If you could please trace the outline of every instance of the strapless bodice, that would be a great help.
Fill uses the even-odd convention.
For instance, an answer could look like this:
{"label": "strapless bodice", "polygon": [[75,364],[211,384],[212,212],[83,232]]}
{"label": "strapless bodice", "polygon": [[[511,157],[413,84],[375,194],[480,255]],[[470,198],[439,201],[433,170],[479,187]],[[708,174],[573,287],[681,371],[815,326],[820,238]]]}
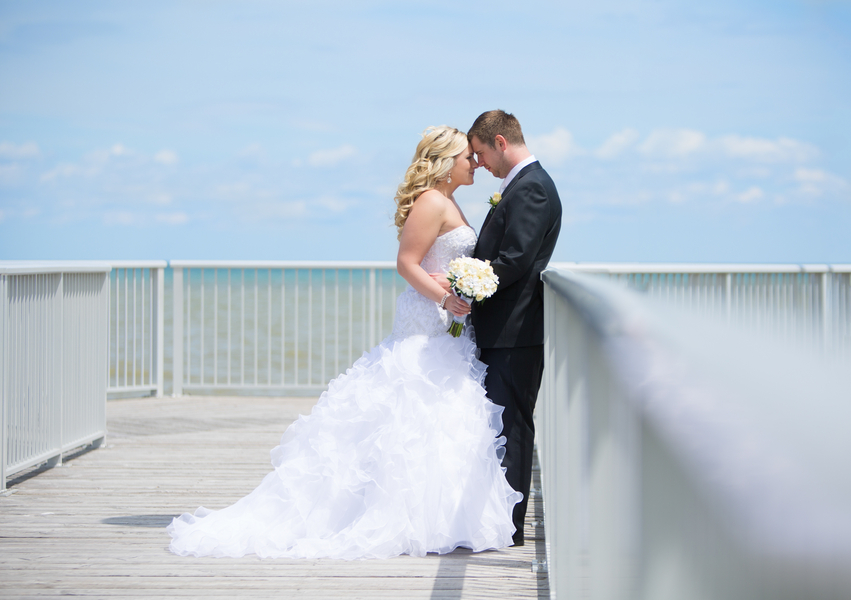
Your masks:
{"label": "strapless bodice", "polygon": [[[423,296],[409,285],[397,300],[393,332],[393,337],[407,337],[411,335],[426,335],[430,337],[446,333],[452,319],[452,315],[438,306],[435,302]],[[477,238],[474,230],[466,225],[454,229],[438,237],[424,257],[420,264],[427,273],[443,273],[447,271],[450,261],[461,256],[471,256],[476,244]]]}

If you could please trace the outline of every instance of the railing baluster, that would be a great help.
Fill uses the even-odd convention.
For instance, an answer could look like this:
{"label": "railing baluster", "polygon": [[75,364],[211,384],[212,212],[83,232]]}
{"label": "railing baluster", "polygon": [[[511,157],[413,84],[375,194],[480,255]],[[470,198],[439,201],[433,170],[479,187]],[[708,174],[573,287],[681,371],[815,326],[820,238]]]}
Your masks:
{"label": "railing baluster", "polygon": [[287,347],[286,343],[287,339],[287,321],[286,317],[287,313],[286,309],[287,305],[287,270],[282,268],[281,271],[281,388],[286,382],[286,363]]}
{"label": "railing baluster", "polygon": [[219,269],[214,267],[214,284],[213,307],[214,318],[213,337],[213,384],[215,387],[218,383],[218,317],[219,313],[218,298],[218,292],[219,284],[218,279]]}
{"label": "railing baluster", "polygon": [[308,269],[308,307],[307,305],[308,315],[307,320],[308,326],[307,339],[308,337],[307,360],[307,384],[309,385],[313,382],[312,363],[313,325],[313,269]]}
{"label": "railing baluster", "polygon": [[129,357],[128,348],[128,320],[129,322],[128,314],[128,278],[127,269],[124,269],[124,353],[123,357],[124,361],[124,385],[128,386],[128,361]]}
{"label": "railing baluster", "polygon": [[258,385],[258,357],[259,353],[258,338],[258,322],[259,318],[258,311],[258,298],[259,294],[258,287],[258,269],[254,268],[254,317],[253,321],[254,325],[254,354],[253,352],[254,360],[254,384]]}
{"label": "railing baluster", "polygon": [[199,354],[200,372],[200,384],[205,386],[206,345],[205,341],[206,321],[205,308],[206,269],[200,268],[200,321],[199,325],[200,335],[200,350]]}
{"label": "railing baluster", "polygon": [[271,388],[272,376],[272,271],[270,267],[267,272],[267,385]]}
{"label": "railing baluster", "polygon": [[173,395],[178,397],[182,396],[184,376],[183,373],[184,347],[184,295],[183,272],[182,268],[173,268],[172,314],[173,316],[173,350],[172,354],[173,360]]}
{"label": "railing baluster", "polygon": [[369,347],[371,348],[375,346],[376,313],[375,315],[376,308],[375,295],[376,291],[375,276],[375,269],[371,268],[369,271],[369,338]]}
{"label": "railing baluster", "polygon": [[137,333],[138,329],[137,314],[137,300],[138,296],[137,285],[137,271],[134,267],[132,270],[133,278],[133,340],[132,381],[132,385],[136,386],[137,360],[137,352],[136,354],[138,334]]}
{"label": "railing baluster", "polygon": [[232,313],[232,288],[231,284],[232,280],[231,274],[233,269],[227,268],[228,278],[227,305],[227,383],[229,387],[231,383],[232,359],[231,351],[232,343],[231,315]]}
{"label": "railing baluster", "polygon": [[192,317],[192,269],[187,269],[186,296],[186,334],[187,338],[186,347],[186,375],[185,379],[187,383],[191,385],[192,381]]}
{"label": "railing baluster", "polygon": [[334,363],[333,376],[340,372],[339,361],[339,269],[334,269],[335,277],[335,282],[334,289],[335,293],[334,304],[334,321],[335,335],[334,333],[335,344]]}
{"label": "railing baluster", "polygon": [[241,269],[241,313],[240,324],[241,328],[240,335],[241,342],[240,349],[240,384],[245,385],[245,349],[247,345],[245,337],[245,275],[246,269]]}
{"label": "railing baluster", "polygon": [[320,372],[319,383],[326,381],[325,374],[326,347],[327,343],[326,332],[326,319],[324,318],[326,314],[326,277],[325,270],[321,270],[320,272],[322,279],[321,299],[322,309],[321,313],[322,317],[321,335]]}

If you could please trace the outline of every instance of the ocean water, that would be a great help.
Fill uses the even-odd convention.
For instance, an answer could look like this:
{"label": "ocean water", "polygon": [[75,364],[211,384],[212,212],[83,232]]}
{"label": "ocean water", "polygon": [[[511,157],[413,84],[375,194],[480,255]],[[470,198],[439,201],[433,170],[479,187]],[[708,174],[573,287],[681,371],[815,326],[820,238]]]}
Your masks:
{"label": "ocean water", "polygon": [[[184,386],[203,386],[205,393],[222,388],[278,393],[301,388],[320,389],[391,332],[396,299],[408,284],[392,269],[363,270],[287,269],[204,269],[184,270],[183,327]],[[111,275],[110,328],[110,386],[147,384],[151,379],[153,332],[151,310],[153,302],[148,271],[117,270]],[[174,359],[174,270],[166,269],[164,301],[164,374],[165,394],[172,394]]]}

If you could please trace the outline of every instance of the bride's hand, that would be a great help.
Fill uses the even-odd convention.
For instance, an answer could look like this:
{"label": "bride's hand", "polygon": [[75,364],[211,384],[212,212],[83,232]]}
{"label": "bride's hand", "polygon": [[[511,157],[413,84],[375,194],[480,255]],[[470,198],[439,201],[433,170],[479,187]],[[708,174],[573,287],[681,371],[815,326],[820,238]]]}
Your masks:
{"label": "bride's hand", "polygon": [[471,306],[454,294],[453,292],[447,299],[444,308],[456,316],[461,317],[465,316],[471,312]]}
{"label": "bride's hand", "polygon": [[447,277],[446,273],[429,273],[428,275],[443,288],[445,292],[450,292],[451,290],[449,281]]}

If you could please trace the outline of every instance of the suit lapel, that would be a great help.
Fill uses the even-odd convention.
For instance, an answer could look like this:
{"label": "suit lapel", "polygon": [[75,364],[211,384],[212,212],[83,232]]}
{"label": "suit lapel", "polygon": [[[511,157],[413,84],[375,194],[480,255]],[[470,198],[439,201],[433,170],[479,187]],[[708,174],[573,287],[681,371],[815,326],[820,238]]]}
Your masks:
{"label": "suit lapel", "polygon": [[492,207],[488,212],[481,228],[480,231],[485,229],[487,226],[495,210],[495,207]]}
{"label": "suit lapel", "polygon": [[532,171],[537,170],[542,168],[539,162],[535,161],[536,162],[531,163],[522,169],[512,180],[503,192],[503,197],[507,196],[515,186],[519,180]]}
{"label": "suit lapel", "polygon": [[[504,202],[518,181],[526,175],[531,172],[542,168],[539,162],[537,161],[531,163],[522,169],[512,180],[502,193],[502,198],[501,202]],[[486,217],[480,230],[480,234],[484,231],[497,208],[497,207],[490,209]]]}

